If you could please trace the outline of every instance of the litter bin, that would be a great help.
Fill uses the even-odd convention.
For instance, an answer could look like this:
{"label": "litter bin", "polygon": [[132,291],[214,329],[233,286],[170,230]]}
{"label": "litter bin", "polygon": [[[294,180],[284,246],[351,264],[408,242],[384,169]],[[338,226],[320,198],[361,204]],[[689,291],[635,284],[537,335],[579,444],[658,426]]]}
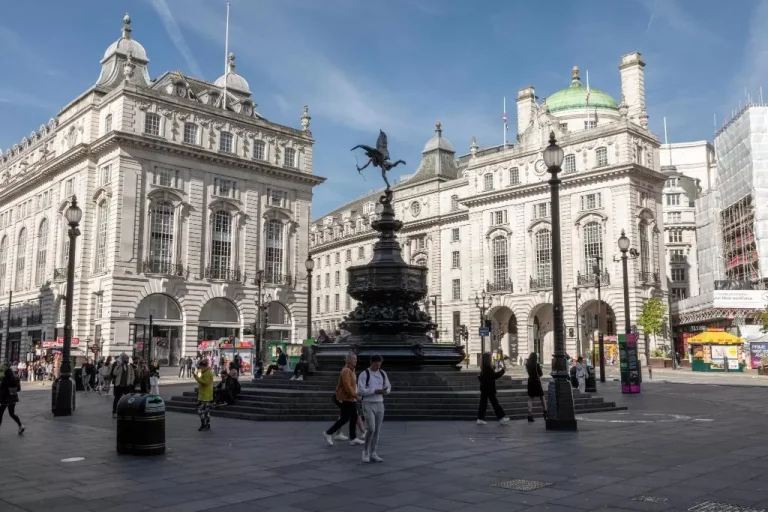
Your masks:
{"label": "litter bin", "polygon": [[82,368],[75,368],[73,374],[74,372],[74,376],[75,386],[76,391],[84,391],[84,385],[83,381]]}
{"label": "litter bin", "polygon": [[165,453],[165,405],[163,400],[160,396],[134,393],[123,396],[117,405],[117,450],[118,454],[143,455],[158,455]]}
{"label": "litter bin", "polygon": [[596,377],[595,368],[592,366],[587,366],[587,375],[585,381],[585,392],[593,393],[597,393],[596,382]]}

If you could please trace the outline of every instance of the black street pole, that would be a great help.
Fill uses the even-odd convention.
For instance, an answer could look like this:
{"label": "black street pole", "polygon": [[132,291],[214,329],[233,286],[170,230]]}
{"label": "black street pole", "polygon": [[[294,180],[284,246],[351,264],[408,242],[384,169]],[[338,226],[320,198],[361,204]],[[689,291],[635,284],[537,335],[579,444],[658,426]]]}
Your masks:
{"label": "black street pole", "polygon": [[148,358],[148,363],[154,360],[153,355],[153,315],[149,314],[149,335]]}
{"label": "black street pole", "polygon": [[438,303],[439,295],[434,295],[430,298],[432,298],[432,304],[434,307],[435,314],[434,319],[434,324],[435,326],[434,331],[435,333],[434,340],[437,341],[439,337],[439,333],[438,310]]}
{"label": "black street pole", "polygon": [[595,269],[598,300],[598,354],[600,374],[600,383],[606,383],[605,370],[604,345],[604,335],[602,325],[602,310],[601,289],[602,267],[603,256],[596,256],[595,258],[597,262]]}
{"label": "black street pole", "polygon": [[629,247],[629,241],[626,237],[623,229],[619,241],[619,246],[622,254],[621,257],[622,262],[623,284],[624,319],[625,325],[625,334],[631,334],[630,315],[629,288],[628,277],[628,260],[627,251]]}
{"label": "black street pole", "polygon": [[257,273],[257,283],[258,287],[257,296],[257,320],[256,331],[258,332],[256,344],[256,354],[258,359],[256,362],[260,367],[263,362],[261,347],[262,341],[261,318],[262,292],[262,286],[263,270],[259,270]]}
{"label": "black street pole", "polygon": [[307,281],[308,285],[307,302],[307,315],[306,340],[311,339],[312,335],[311,316],[312,318],[312,274],[314,263],[310,264],[309,262],[313,260],[308,259],[306,267],[307,271]]}
{"label": "black street pole", "polygon": [[579,290],[578,286],[574,287],[575,297],[575,311],[576,317],[575,321],[576,325],[576,338],[577,356],[581,351],[580,338],[579,313]]}
{"label": "black street pole", "polygon": [[71,206],[66,210],[65,215],[70,227],[68,232],[69,240],[69,248],[66,291],[64,336],[62,354],[62,361],[59,376],[52,387],[52,411],[54,416],[71,416],[75,408],[75,391],[71,377],[71,353],[72,319],[74,296],[74,277],[76,250],[76,238],[81,234],[78,228],[82,215],[82,211],[77,205],[77,198],[73,196]]}
{"label": "black street pole", "polygon": [[564,157],[564,151],[558,146],[553,132],[551,132],[548,146],[543,153],[544,161],[551,176],[549,183],[551,189],[552,241],[553,318],[554,340],[554,366],[548,388],[548,415],[546,421],[546,430],[573,431],[577,430],[577,424],[571,384],[570,384],[566,365],[565,350],[562,278],[561,257],[561,241],[559,191],[561,181],[558,177]]}
{"label": "black street pole", "polygon": [[[9,359],[10,345],[10,338],[9,340],[10,332],[11,315],[12,299],[13,294],[12,290],[9,290],[9,296],[6,323],[5,336],[3,345],[5,346],[4,360],[6,363],[10,363]],[[0,346],[0,350],[2,350],[2,346]]]}

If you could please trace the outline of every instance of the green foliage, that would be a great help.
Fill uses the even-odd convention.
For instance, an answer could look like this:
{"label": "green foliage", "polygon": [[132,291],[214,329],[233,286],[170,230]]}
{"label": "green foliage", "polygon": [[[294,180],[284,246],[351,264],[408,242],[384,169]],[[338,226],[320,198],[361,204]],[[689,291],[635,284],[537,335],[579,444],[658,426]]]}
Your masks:
{"label": "green foliage", "polygon": [[665,351],[659,348],[655,348],[657,349],[652,350],[651,355],[653,357],[664,357],[666,356]]}
{"label": "green foliage", "polygon": [[655,336],[661,333],[663,321],[667,311],[665,304],[659,299],[654,297],[649,299],[643,304],[640,315],[637,322],[642,329],[644,333]]}
{"label": "green foliage", "polygon": [[761,326],[761,330],[763,333],[768,332],[768,308],[762,312],[759,319]]}

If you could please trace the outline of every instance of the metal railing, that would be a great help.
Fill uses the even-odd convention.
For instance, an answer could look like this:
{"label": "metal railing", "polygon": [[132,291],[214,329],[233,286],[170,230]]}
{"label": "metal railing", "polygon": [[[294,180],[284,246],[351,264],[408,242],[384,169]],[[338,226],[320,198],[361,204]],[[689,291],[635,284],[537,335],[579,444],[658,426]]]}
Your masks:
{"label": "metal railing", "polygon": [[578,286],[596,286],[599,278],[599,282],[601,286],[605,286],[610,285],[610,275],[608,271],[604,269],[602,273],[599,277],[592,273],[586,274],[582,274],[579,272],[577,272],[577,282]]}
{"label": "metal railing", "polygon": [[143,262],[142,271],[146,274],[158,274],[184,277],[187,275],[187,271],[182,265],[169,263],[164,261],[157,261],[147,260]]}
{"label": "metal railing", "polygon": [[264,282],[268,284],[285,285],[289,285],[293,284],[293,276],[290,274],[283,274],[268,272],[264,272]]}
{"label": "metal railing", "polygon": [[651,285],[659,285],[661,281],[660,276],[658,272],[638,272],[638,279],[642,284]]}
{"label": "metal railing", "polygon": [[31,314],[27,316],[27,326],[38,325],[42,324],[43,320],[43,316],[42,313],[37,313],[35,314]]}
{"label": "metal railing", "polygon": [[11,316],[9,323],[9,327],[21,327],[23,324],[23,317],[19,316],[13,317],[15,316]]}
{"label": "metal railing", "polygon": [[540,278],[536,278],[530,277],[529,286],[530,290],[545,289],[552,288],[552,277],[550,276]]}
{"label": "metal railing", "polygon": [[204,278],[209,279],[222,280],[227,281],[238,282],[242,280],[242,275],[240,269],[232,269],[220,268],[206,267],[204,273]]}
{"label": "metal railing", "polygon": [[487,281],[486,288],[486,292],[491,293],[512,293],[514,289],[512,280],[509,277],[505,280],[501,280],[497,282],[493,282]]}
{"label": "metal railing", "polygon": [[67,268],[55,268],[54,271],[54,282],[59,282],[66,281],[67,277]]}

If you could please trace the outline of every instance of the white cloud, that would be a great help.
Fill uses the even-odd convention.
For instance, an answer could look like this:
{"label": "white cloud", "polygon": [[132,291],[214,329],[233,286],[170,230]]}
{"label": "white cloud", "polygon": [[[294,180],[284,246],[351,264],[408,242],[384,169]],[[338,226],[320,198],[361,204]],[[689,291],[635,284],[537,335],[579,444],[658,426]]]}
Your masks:
{"label": "white cloud", "polygon": [[203,74],[186,41],[179,26],[169,8],[165,0],[151,0],[151,4],[159,16],[170,39],[185,61],[193,75],[203,79]]}

